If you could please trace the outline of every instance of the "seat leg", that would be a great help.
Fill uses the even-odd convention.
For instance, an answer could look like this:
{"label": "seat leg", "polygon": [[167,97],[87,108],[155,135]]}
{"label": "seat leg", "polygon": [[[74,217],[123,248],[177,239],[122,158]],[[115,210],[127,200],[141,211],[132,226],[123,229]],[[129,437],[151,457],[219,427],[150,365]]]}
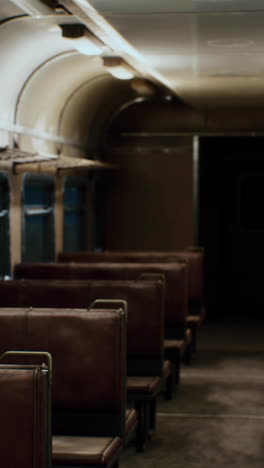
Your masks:
{"label": "seat leg", "polygon": [[192,357],[196,352],[197,350],[197,339],[198,329],[198,325],[196,322],[192,321],[191,321],[189,322],[188,323],[188,327],[191,329],[192,339],[190,344],[191,350]]}
{"label": "seat leg", "polygon": [[183,359],[184,364],[188,365],[191,364],[192,358],[192,347],[191,343],[187,345],[184,352]]}
{"label": "seat leg", "polygon": [[167,377],[165,389],[165,398],[168,400],[172,399],[175,385],[175,364],[171,363],[171,372],[169,376]]}
{"label": "seat leg", "polygon": [[151,430],[155,430],[156,426],[156,409],[157,401],[155,397],[154,399],[150,400],[149,405],[149,427]]}
{"label": "seat leg", "polygon": [[181,365],[180,352],[177,357],[174,361],[175,377],[175,384],[178,385],[179,385],[180,381],[180,373]]}
{"label": "seat leg", "polygon": [[119,460],[116,460],[116,461],[113,466],[112,468],[118,468],[119,466]]}
{"label": "seat leg", "polygon": [[180,349],[176,349],[172,350],[167,349],[165,352],[165,359],[168,359],[172,364],[174,370],[174,374],[173,381],[174,387],[178,385],[180,382],[180,372],[182,357],[182,352]]}
{"label": "seat leg", "polygon": [[135,406],[138,414],[138,426],[136,434],[136,450],[140,452],[144,452],[145,448],[145,445],[147,437],[147,411],[146,402],[143,400],[138,400],[135,402]]}

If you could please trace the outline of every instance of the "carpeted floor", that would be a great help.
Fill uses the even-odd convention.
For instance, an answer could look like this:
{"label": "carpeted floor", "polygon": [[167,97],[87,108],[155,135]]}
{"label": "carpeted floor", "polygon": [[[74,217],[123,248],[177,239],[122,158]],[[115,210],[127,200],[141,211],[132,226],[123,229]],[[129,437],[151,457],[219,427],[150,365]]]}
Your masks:
{"label": "carpeted floor", "polygon": [[132,445],[123,451],[120,461],[120,468],[178,468],[263,468],[264,462],[264,325],[244,325],[240,328],[223,324],[203,325],[200,331],[197,356],[191,366],[184,367],[181,374],[181,383],[174,396],[173,400],[167,401],[160,397],[158,403],[157,429],[148,442],[145,453],[137,453]]}

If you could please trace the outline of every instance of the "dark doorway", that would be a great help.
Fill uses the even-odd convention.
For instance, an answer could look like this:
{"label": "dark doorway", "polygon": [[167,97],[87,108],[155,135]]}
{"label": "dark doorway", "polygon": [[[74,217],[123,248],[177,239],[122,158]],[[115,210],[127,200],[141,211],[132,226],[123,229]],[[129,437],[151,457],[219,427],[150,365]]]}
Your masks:
{"label": "dark doorway", "polygon": [[200,139],[199,198],[200,225],[199,230],[200,244],[204,246],[206,254],[205,265],[205,299],[208,312],[208,319],[217,320],[224,318],[239,320],[258,320],[264,318],[264,137],[204,137]]}

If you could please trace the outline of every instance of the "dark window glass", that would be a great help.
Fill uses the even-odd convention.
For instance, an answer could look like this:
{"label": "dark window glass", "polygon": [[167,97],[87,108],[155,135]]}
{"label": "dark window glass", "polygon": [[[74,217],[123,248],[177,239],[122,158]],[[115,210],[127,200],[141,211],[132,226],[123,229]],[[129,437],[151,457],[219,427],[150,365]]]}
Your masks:
{"label": "dark window glass", "polygon": [[2,277],[10,275],[10,247],[9,224],[9,211],[10,193],[8,179],[6,174],[0,172],[0,277]]}
{"label": "dark window glass", "polygon": [[24,179],[23,194],[24,207],[23,218],[23,239],[22,260],[25,262],[48,262],[54,260],[55,255],[54,212],[54,182],[52,178],[47,176],[42,176],[26,175]]}
{"label": "dark window glass", "polygon": [[81,251],[87,249],[87,218],[88,214],[87,209],[87,182],[78,178],[69,178],[66,179],[64,189],[64,251]]}
{"label": "dark window glass", "polygon": [[93,186],[93,221],[94,219],[93,228],[93,237],[94,241],[93,250],[96,251],[101,251],[105,249],[105,214],[107,195],[107,182],[106,178],[100,176],[94,179]]}

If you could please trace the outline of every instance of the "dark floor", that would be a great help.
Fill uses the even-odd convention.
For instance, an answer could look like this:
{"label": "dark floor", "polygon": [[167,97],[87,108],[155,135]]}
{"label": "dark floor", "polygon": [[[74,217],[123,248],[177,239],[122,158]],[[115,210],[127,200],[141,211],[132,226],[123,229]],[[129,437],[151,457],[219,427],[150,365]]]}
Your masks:
{"label": "dark floor", "polygon": [[246,468],[263,468],[264,462],[264,324],[244,324],[239,329],[236,325],[218,324],[203,324],[200,330],[197,356],[192,365],[182,369],[181,383],[174,396],[173,400],[167,401],[160,397],[158,403],[157,429],[148,443],[144,454],[137,453],[132,446],[125,449],[120,461],[120,468],[173,468],[221,468],[225,467]]}

